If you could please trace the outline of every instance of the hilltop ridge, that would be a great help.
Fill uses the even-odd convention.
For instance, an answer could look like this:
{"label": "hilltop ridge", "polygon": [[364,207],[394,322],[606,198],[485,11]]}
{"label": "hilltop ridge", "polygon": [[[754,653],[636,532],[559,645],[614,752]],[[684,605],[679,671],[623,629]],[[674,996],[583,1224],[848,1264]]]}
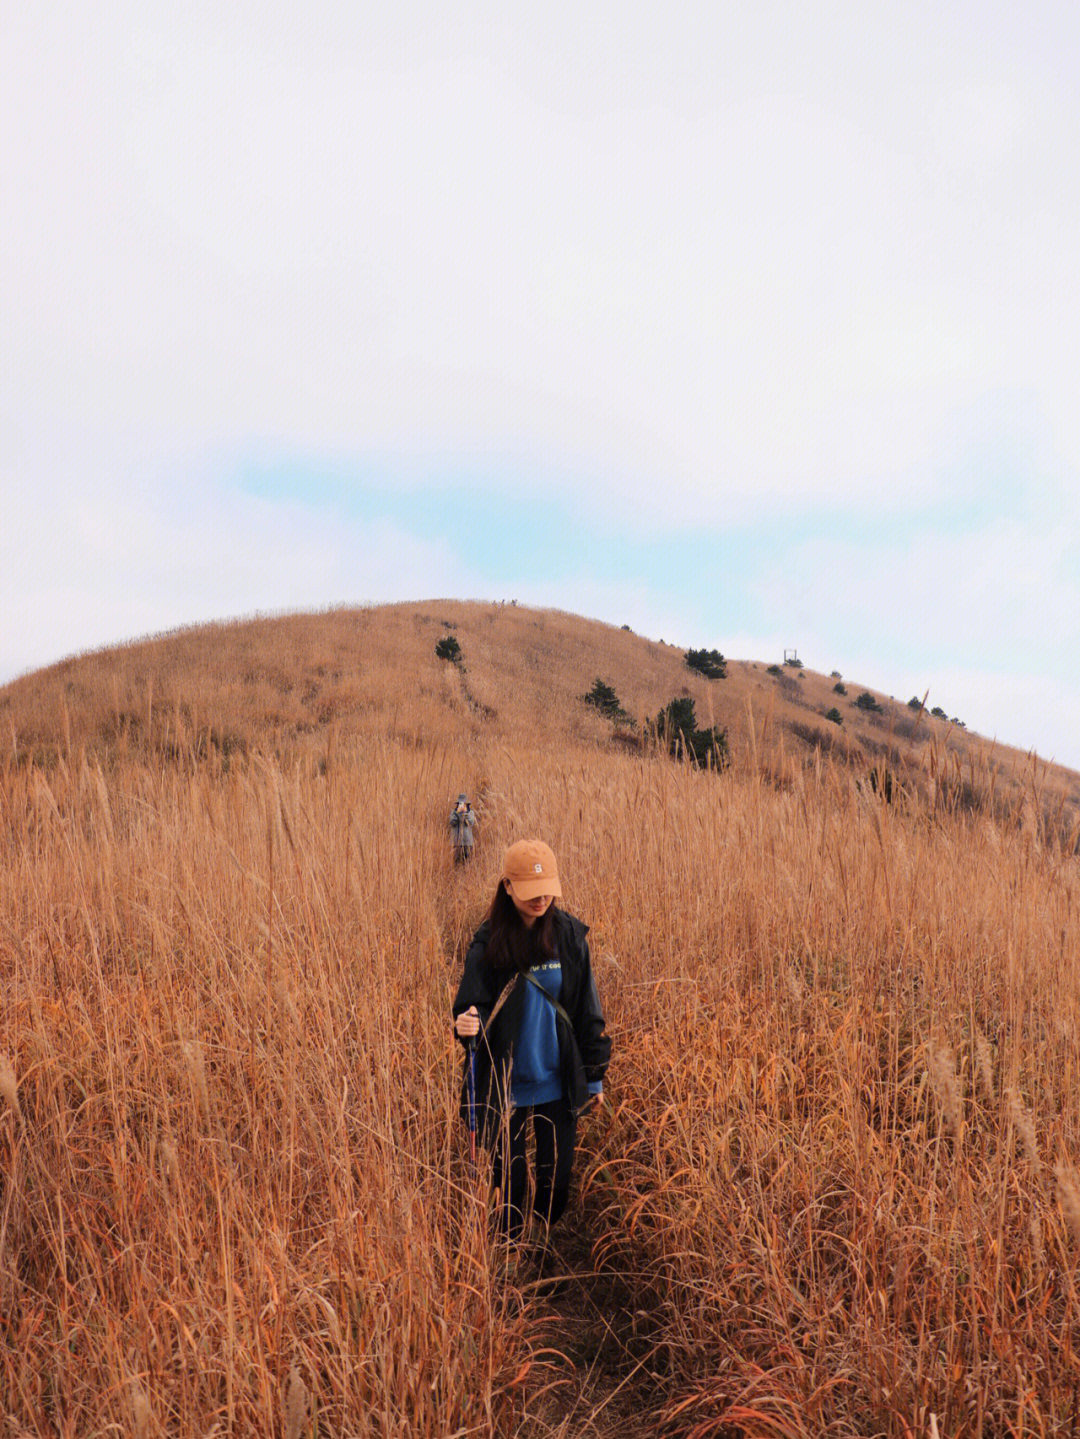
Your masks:
{"label": "hilltop ridge", "polygon": [[[1046,818],[1067,829],[1080,817],[1080,775],[997,743],[848,679],[770,660],[726,660],[727,678],[708,680],[685,665],[685,650],[610,624],[555,610],[504,603],[435,599],[202,625],[67,659],[0,688],[0,760],[48,765],[63,753],[84,750],[103,762],[120,753],[149,748],[172,760],[229,762],[250,751],[321,747],[355,736],[393,734],[420,746],[439,738],[468,746],[483,734],[519,738],[542,733],[546,744],[634,747],[643,721],[653,718],[673,697],[693,699],[699,724],[724,728],[735,767],[757,766],[781,782],[801,767],[826,760],[878,784],[949,794],[951,802],[1003,811],[1035,801]],[[636,725],[617,729],[581,701],[597,677],[612,687]],[[434,646],[448,635],[458,639],[461,664],[438,659]],[[861,708],[857,700],[868,693],[878,708]]]}

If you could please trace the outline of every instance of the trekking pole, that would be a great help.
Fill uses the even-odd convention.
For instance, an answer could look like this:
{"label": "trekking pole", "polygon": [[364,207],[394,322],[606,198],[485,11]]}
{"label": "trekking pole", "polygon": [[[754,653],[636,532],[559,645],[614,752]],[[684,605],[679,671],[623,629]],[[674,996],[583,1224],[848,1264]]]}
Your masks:
{"label": "trekking pole", "polygon": [[476,1086],[476,1058],[477,1040],[475,1035],[467,1040],[467,1049],[468,1053],[466,1078],[467,1092],[467,1125],[469,1134],[470,1154],[470,1163],[472,1171],[475,1175],[477,1160]]}

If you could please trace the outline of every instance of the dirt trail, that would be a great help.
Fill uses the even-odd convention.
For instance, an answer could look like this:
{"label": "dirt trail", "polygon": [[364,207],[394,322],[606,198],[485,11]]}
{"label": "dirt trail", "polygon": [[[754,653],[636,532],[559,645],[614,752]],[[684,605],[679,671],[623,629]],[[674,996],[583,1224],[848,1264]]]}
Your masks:
{"label": "dirt trail", "polygon": [[643,1315],[635,1315],[632,1296],[616,1269],[595,1262],[591,1243],[596,1234],[587,1212],[575,1204],[554,1231],[552,1250],[536,1267],[536,1277],[523,1275],[520,1286],[524,1301],[540,1326],[546,1351],[529,1406],[530,1422],[521,1432],[522,1439],[554,1439],[558,1436],[592,1439],[655,1439],[658,1429],[651,1416],[662,1397],[652,1369],[652,1352]]}

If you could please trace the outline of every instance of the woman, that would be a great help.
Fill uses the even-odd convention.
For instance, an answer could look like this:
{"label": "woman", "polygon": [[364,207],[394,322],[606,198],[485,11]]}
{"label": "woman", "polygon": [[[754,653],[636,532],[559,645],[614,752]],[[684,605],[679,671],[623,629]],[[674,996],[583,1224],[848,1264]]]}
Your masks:
{"label": "woman", "polygon": [[[522,840],[509,847],[488,917],[472,939],[453,1009],[456,1034],[466,1045],[475,1040],[475,1099],[480,1137],[494,1152],[494,1184],[502,1196],[501,1231],[511,1238],[519,1238],[524,1224],[528,1175],[527,1130],[531,1118],[535,1147],[535,1215],[545,1227],[560,1217],[567,1203],[574,1153],[577,1117],[600,1096],[611,1047],[591,970],[586,925],[554,904],[562,895],[554,852],[540,840]],[[466,1119],[469,1101],[467,1081],[461,1103]]]}

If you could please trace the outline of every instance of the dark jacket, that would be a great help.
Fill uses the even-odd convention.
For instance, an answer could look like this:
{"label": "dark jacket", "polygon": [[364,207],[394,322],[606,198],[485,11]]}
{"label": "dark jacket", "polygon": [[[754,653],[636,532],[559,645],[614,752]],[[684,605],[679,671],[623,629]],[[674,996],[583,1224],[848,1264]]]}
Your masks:
{"label": "dark jacket", "polygon": [[[518,972],[497,969],[487,962],[486,949],[491,923],[486,920],[475,934],[466,956],[463,975],[453,1005],[454,1018],[475,1004],[482,1024],[476,1050],[476,1093],[478,1127],[485,1136],[507,1106],[514,1043],[519,1029],[525,989],[529,982]],[[611,1040],[605,1032],[605,1021],[592,975],[586,924],[558,908],[555,912],[556,951],[562,967],[562,988],[559,1002],[571,1021],[569,1027],[561,1015],[556,1014],[564,1088],[575,1114],[589,1103],[588,1083],[602,1081],[610,1058]],[[467,1060],[462,1089],[461,1113],[468,1120]],[[500,996],[509,986],[509,993],[493,1019],[488,1022]]]}

